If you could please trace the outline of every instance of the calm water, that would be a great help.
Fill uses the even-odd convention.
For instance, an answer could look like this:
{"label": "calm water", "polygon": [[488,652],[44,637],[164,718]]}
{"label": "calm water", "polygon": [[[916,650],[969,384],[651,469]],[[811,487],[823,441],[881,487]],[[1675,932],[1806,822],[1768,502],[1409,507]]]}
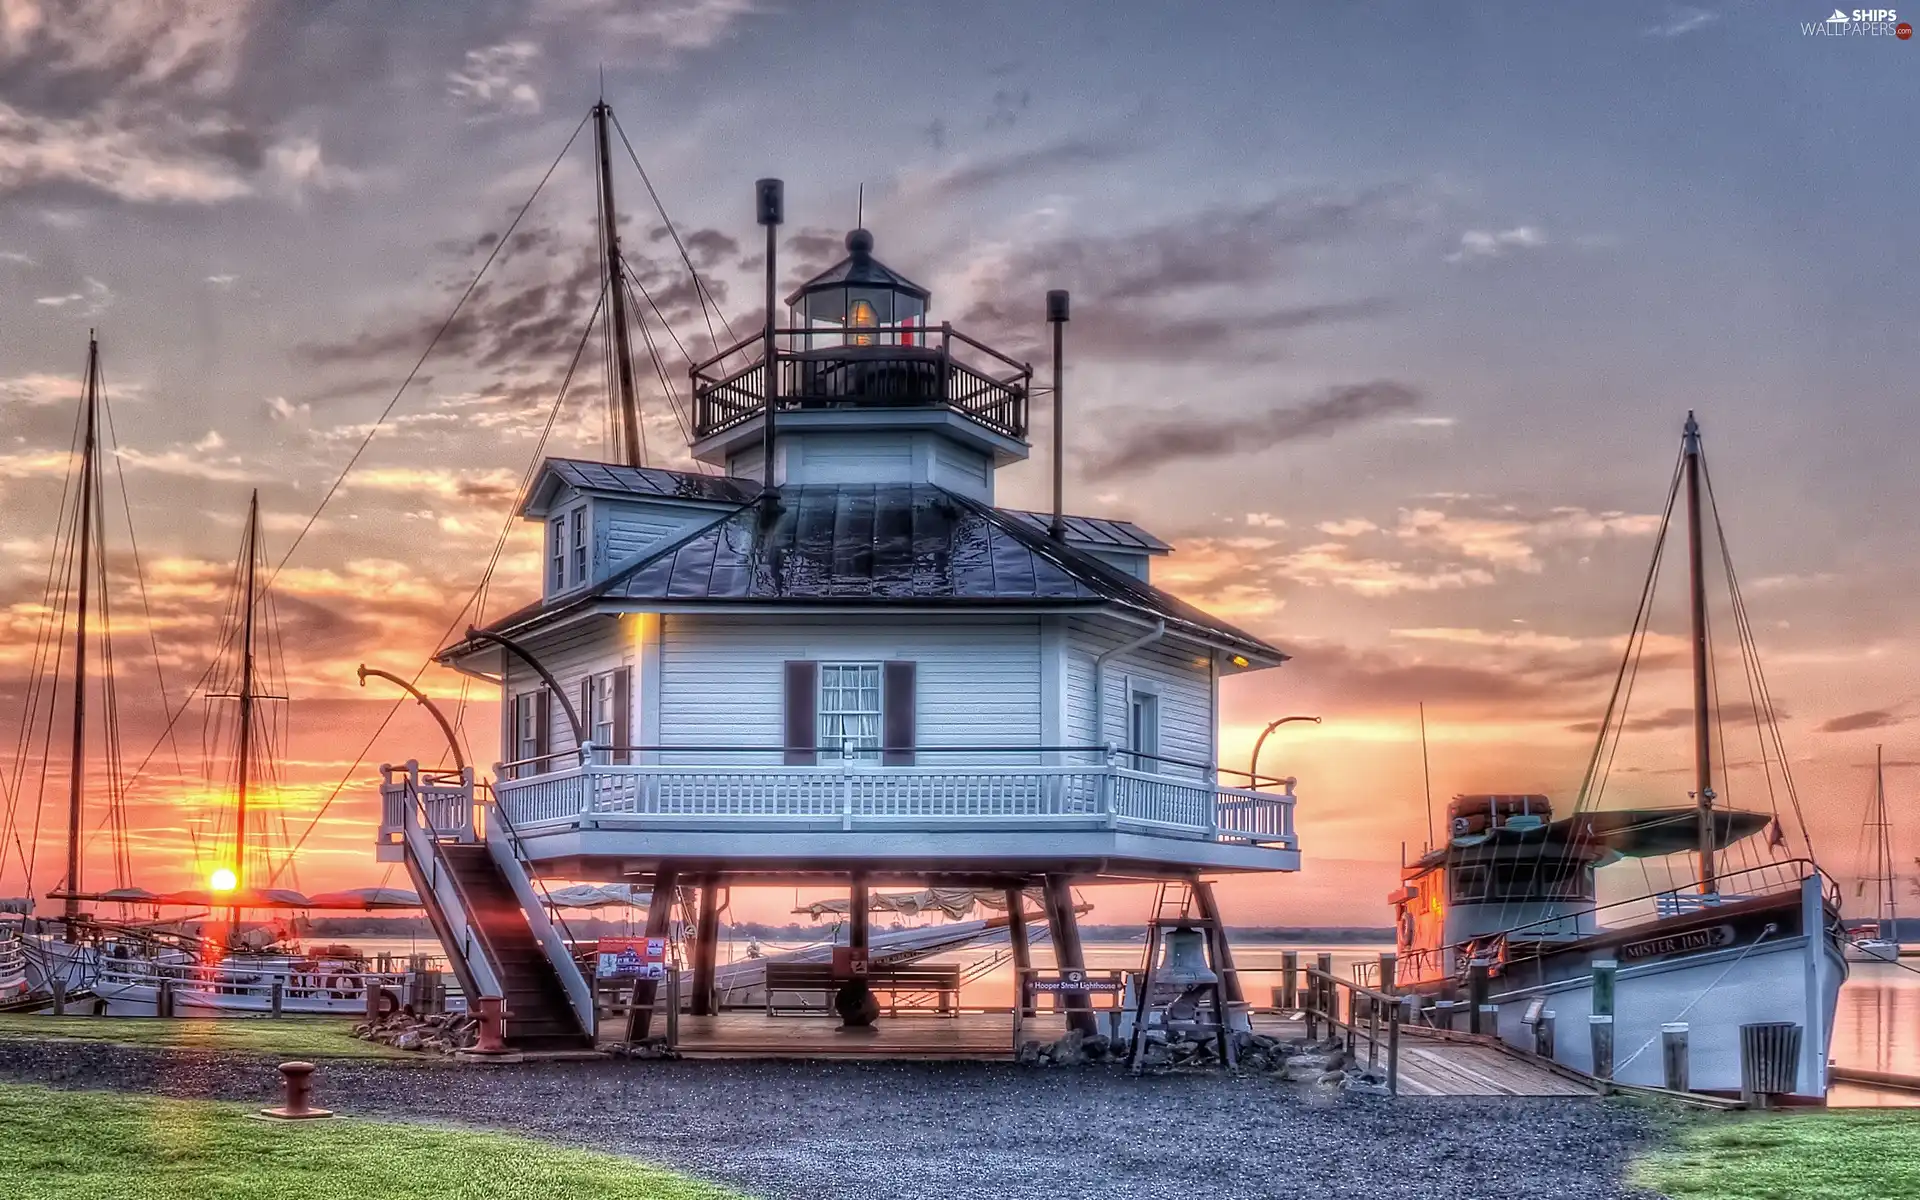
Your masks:
{"label": "calm water", "polygon": [[[1920,969],[1920,960],[1910,958],[1903,963],[1851,963],[1851,975],[1841,994],[1831,1049],[1832,1062],[1841,1066],[1920,1076]],[[1249,997],[1264,1000],[1280,979],[1282,945],[1240,944],[1233,949]],[[1002,961],[981,978],[966,985],[966,1003],[985,1007],[1011,1006],[1013,995],[1012,965]],[[1085,948],[1090,969],[1136,969],[1142,964],[1142,942],[1125,943],[1089,943]],[[1840,1085],[1830,1093],[1836,1105],[1920,1105],[1920,1093],[1883,1091]],[[1297,946],[1305,963],[1321,950],[1332,953],[1337,973],[1349,977],[1352,963],[1378,960],[1379,945]],[[353,938],[354,943],[369,952],[438,954],[440,946],[432,939]],[[988,960],[992,948],[943,956],[941,961],[963,965]],[[745,939],[723,940],[722,953],[729,960],[745,956]],[[1050,947],[1035,946],[1035,965],[1051,966]],[[761,946],[769,954],[796,947],[800,943],[768,942]]]}

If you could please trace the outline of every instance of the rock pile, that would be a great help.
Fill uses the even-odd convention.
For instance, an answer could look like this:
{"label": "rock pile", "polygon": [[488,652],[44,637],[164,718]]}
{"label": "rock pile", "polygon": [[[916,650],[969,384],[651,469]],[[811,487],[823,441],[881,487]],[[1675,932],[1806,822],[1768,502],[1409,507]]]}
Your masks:
{"label": "rock pile", "polygon": [[[1348,1053],[1339,1041],[1315,1042],[1279,1039],[1268,1035],[1236,1031],[1231,1035],[1238,1072],[1262,1075],[1289,1082],[1374,1094],[1387,1094],[1385,1066],[1367,1067]],[[1029,1041],[1018,1051],[1017,1062],[1027,1066],[1075,1067],[1127,1063],[1130,1047],[1126,1041],[1071,1032],[1051,1044]],[[1216,1039],[1149,1030],[1145,1036],[1143,1067],[1157,1071],[1215,1069],[1221,1066]]]}
{"label": "rock pile", "polygon": [[406,1051],[425,1051],[449,1054],[474,1046],[478,1039],[478,1017],[464,1013],[448,1013],[417,1016],[403,1009],[375,1022],[363,1022],[354,1026],[354,1036]]}

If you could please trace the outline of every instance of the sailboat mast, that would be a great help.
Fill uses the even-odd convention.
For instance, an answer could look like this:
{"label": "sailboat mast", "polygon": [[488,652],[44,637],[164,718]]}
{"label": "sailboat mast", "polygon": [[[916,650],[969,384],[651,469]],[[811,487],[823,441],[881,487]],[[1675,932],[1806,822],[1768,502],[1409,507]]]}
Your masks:
{"label": "sailboat mast", "polygon": [[1877,852],[1881,891],[1876,908],[1876,918],[1885,920],[1887,928],[1881,936],[1898,943],[1897,891],[1891,844],[1891,829],[1887,812],[1884,785],[1883,748],[1876,744],[1876,815],[1878,827]]}
{"label": "sailboat mast", "polygon": [[70,925],[79,920],[83,838],[82,815],[85,769],[85,747],[88,614],[97,446],[98,345],[91,331],[84,387],[85,421],[79,508],[74,536],[78,542],[78,579],[67,849],[65,921]]}
{"label": "sailboat mast", "polygon": [[1683,454],[1688,508],[1690,627],[1694,699],[1695,767],[1695,795],[1698,812],[1698,845],[1700,890],[1705,895],[1717,891],[1712,816],[1714,794],[1709,695],[1708,640],[1701,499],[1699,426],[1693,413],[1689,412],[1684,432]]}
{"label": "sailboat mast", "polygon": [[[247,813],[254,698],[254,649],[258,523],[258,494],[255,488],[250,501],[246,547],[245,594],[243,614],[241,678],[238,696],[239,720],[237,766],[237,792],[234,872],[236,893],[245,888]],[[238,913],[237,907],[234,912],[236,933]]]}
{"label": "sailboat mast", "polygon": [[627,466],[643,467],[627,316],[623,261],[621,257],[611,169],[608,130],[610,108],[603,99],[593,107],[598,158],[599,179],[606,242],[610,313],[619,405],[622,452]]}

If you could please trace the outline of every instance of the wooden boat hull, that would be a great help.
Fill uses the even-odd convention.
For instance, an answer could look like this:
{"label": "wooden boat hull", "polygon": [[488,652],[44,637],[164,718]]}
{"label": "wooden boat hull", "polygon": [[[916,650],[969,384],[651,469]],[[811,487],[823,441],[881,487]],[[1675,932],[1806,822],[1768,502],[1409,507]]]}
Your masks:
{"label": "wooden boat hull", "polygon": [[[1589,1073],[1594,1066],[1590,1028],[1593,961],[1610,958],[1618,964],[1614,1013],[1614,1079],[1656,1087],[1665,1084],[1660,1028],[1667,1022],[1687,1022],[1691,1090],[1735,1094],[1741,1090],[1740,1026],[1760,1022],[1791,1022],[1803,1030],[1794,1098],[1820,1103],[1828,1088],[1828,1053],[1840,988],[1848,973],[1841,940],[1816,874],[1797,890],[1628,926],[1560,945],[1514,948],[1490,984],[1489,1000],[1498,1006],[1497,1033],[1505,1042],[1527,1049],[1535,1048],[1535,1029],[1524,1021],[1536,998],[1553,1014],[1555,1060]],[[1453,985],[1434,981],[1408,989],[1422,994],[1464,996]],[[1464,1030],[1468,1019],[1463,1011],[1456,1024]]]}

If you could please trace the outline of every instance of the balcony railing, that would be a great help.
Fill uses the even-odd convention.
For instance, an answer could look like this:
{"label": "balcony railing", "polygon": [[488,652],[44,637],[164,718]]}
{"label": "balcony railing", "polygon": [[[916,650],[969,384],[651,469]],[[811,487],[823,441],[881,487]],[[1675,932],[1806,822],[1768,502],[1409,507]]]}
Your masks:
{"label": "balcony railing", "polygon": [[[999,757],[1029,759],[1031,765],[886,766],[849,757],[825,766],[622,764],[604,762],[610,752],[589,746],[563,756],[573,762],[558,770],[560,755],[498,766],[494,791],[502,813],[522,835],[590,819],[666,827],[710,826],[858,830],[917,828],[936,830],[998,825],[1113,828],[1158,835],[1295,850],[1293,780],[1276,781],[1281,791],[1255,790],[1125,767],[1101,750],[1098,761],[1069,765],[1039,765],[1047,747],[999,751]],[[688,755],[689,749],[653,747],[619,752],[621,757]],[[748,748],[728,748],[705,757],[750,754]],[[988,751],[967,751],[968,758],[987,757]]]}
{"label": "balcony railing", "polygon": [[[861,332],[875,344],[824,344],[821,330],[777,329],[775,354],[776,412],[865,408],[945,408],[965,416],[992,431],[1017,440],[1025,436],[1032,369],[945,325],[927,328],[891,326]],[[702,440],[746,423],[766,410],[768,378],[764,356],[742,366],[728,366],[728,361],[754,350],[763,340],[756,334],[691,368],[695,402],[694,437]]]}

